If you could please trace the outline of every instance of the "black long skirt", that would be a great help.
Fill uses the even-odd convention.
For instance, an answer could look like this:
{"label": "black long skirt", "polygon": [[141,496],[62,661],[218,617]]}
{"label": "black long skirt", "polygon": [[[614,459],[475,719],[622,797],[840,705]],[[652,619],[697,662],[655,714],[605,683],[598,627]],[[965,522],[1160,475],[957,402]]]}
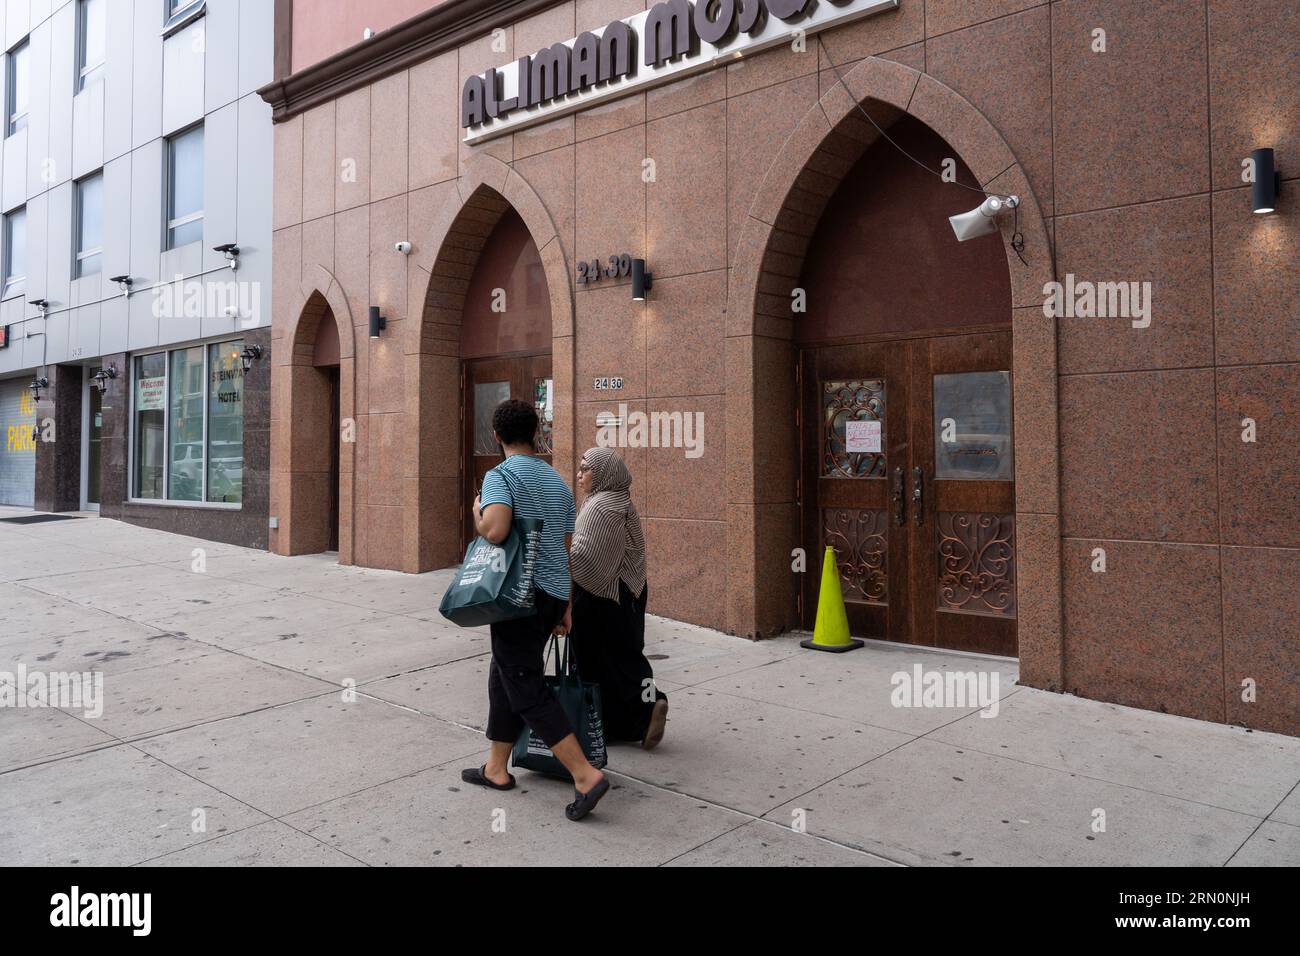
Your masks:
{"label": "black long skirt", "polygon": [[652,668],[644,653],[644,632],[648,585],[639,597],[634,597],[626,584],[620,582],[620,600],[616,601],[592,594],[575,583],[573,587],[572,646],[582,680],[600,685],[604,716],[604,731],[607,741],[641,741],[645,736],[655,700],[667,696],[654,689]]}

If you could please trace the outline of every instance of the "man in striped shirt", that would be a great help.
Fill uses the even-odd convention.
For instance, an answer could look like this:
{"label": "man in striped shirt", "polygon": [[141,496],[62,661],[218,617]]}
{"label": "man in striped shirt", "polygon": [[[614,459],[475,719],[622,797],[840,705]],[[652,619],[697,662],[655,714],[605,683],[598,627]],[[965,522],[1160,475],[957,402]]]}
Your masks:
{"label": "man in striped shirt", "polygon": [[517,781],[506,769],[513,745],[526,726],[538,735],[574,778],[575,800],[565,808],[568,819],[577,820],[589,814],[610,787],[603,773],[588,762],[558,701],[544,680],[544,651],[552,634],[566,635],[571,627],[569,547],[575,524],[575,506],[572,492],[553,468],[533,455],[533,442],[539,421],[532,404],[509,398],[494,411],[493,428],[506,460],[485,475],[481,495],[474,500],[473,515],[477,532],[494,545],[507,539],[515,516],[542,519],[541,545],[534,571],[535,614],[490,625],[492,657],[489,675],[489,713],[486,735],[491,742],[489,758],[482,767],[462,770],[463,781],[499,790],[513,789]]}

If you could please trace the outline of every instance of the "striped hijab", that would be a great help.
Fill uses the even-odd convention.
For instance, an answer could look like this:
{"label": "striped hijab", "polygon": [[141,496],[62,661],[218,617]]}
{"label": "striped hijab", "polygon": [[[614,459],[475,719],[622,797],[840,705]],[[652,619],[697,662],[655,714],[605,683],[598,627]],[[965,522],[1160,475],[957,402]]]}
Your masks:
{"label": "striped hijab", "polygon": [[619,581],[625,583],[634,596],[640,596],[646,584],[644,537],[638,513],[631,501],[629,491],[632,478],[626,465],[616,452],[607,448],[591,448],[583,456],[592,474],[591,490],[577,518],[571,548],[570,561],[573,580],[590,593],[617,601],[619,597]]}

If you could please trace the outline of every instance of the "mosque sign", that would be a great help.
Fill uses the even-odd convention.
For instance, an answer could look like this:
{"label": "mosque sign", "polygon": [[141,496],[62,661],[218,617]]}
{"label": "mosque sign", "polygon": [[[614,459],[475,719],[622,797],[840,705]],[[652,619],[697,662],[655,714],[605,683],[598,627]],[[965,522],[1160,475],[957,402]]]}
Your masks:
{"label": "mosque sign", "polygon": [[[465,142],[470,145],[683,77],[726,64],[782,44],[793,44],[813,33],[898,7],[900,0],[662,0],[646,11],[521,57],[509,64],[467,77],[462,90],[461,119]],[[815,46],[808,44],[806,55],[819,56]]]}

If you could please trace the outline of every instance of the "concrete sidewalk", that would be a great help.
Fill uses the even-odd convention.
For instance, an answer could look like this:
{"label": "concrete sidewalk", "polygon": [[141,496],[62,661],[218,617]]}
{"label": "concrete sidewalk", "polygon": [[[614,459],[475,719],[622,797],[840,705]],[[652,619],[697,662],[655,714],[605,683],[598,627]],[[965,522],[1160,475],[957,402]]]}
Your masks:
{"label": "concrete sidewalk", "polygon": [[[0,523],[0,672],[100,671],[104,676],[102,717],[69,708],[0,707],[0,844],[4,864],[188,865],[237,864],[1037,865],[1300,865],[1300,740],[1140,711],[1015,686],[1016,662],[880,644],[843,656],[805,651],[792,636],[758,644],[658,617],[648,621],[647,652],[672,703],[666,742],[652,754],[627,745],[611,748],[612,791],[592,818],[577,825],[564,820],[567,786],[522,772],[519,791],[502,794],[461,785],[459,769],[483,762],[487,634],[450,627],[435,610],[450,572],[413,575],[336,566],[331,555],[286,558],[89,517],[35,524]],[[998,677],[998,715],[981,717],[976,708],[895,707],[891,674],[924,671],[972,671]],[[30,512],[0,508],[0,518]]]}

